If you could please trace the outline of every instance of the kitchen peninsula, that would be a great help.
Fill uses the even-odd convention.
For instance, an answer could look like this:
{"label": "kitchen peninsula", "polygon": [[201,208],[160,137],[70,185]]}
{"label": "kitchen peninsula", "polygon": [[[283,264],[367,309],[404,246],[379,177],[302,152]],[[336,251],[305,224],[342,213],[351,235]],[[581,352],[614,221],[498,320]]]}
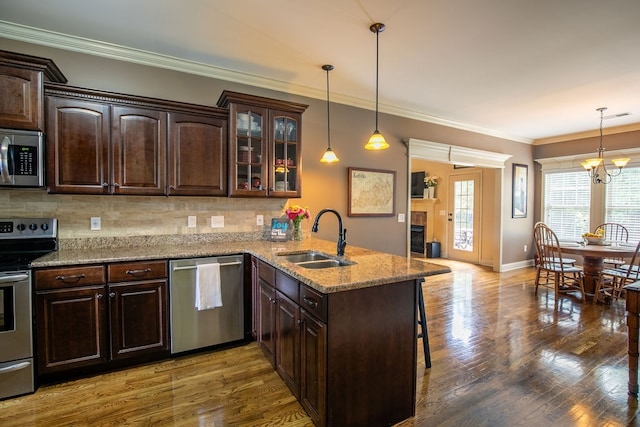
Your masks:
{"label": "kitchen peninsula", "polygon": [[[138,238],[115,248],[113,242],[86,247],[61,243],[61,249],[32,263],[35,270],[67,266],[181,258],[244,253],[258,264],[273,270],[275,298],[271,302],[275,308],[278,300],[292,302],[301,330],[294,341],[298,350],[293,353],[293,386],[281,372],[287,368],[276,363],[275,367],[317,425],[390,425],[411,417],[415,412],[417,345],[416,289],[419,282],[426,276],[450,272],[447,267],[351,246],[347,246],[344,260],[354,264],[324,269],[308,269],[285,260],[281,253],[293,253],[312,250],[334,255],[336,243],[312,238],[297,242],[271,242],[260,240],[188,243],[175,236],[153,237],[153,242]],[[288,285],[295,284],[296,301],[287,290],[279,287],[279,277]],[[252,271],[252,282],[256,287],[258,271]],[[260,283],[264,276],[260,271]]]}

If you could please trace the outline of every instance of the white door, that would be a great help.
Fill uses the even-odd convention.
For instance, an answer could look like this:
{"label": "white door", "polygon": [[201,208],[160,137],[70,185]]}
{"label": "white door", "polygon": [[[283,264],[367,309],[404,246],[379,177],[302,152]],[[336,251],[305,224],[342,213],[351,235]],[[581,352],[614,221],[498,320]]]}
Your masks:
{"label": "white door", "polygon": [[480,211],[481,177],[480,172],[455,175],[450,175],[449,188],[448,231],[448,257],[452,259],[475,263],[479,263],[479,249],[481,236],[479,227],[480,221]]}

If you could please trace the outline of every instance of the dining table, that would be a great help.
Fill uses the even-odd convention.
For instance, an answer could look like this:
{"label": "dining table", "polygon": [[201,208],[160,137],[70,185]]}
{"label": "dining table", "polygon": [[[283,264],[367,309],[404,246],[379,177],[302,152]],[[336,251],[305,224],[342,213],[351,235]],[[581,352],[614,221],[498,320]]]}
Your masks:
{"label": "dining table", "polygon": [[595,293],[596,285],[600,275],[604,268],[604,260],[610,258],[632,258],[636,250],[637,243],[627,242],[605,242],[601,244],[587,244],[580,242],[576,242],[560,241],[559,244],[562,254],[569,254],[583,256],[584,285],[586,294],[592,297]]}

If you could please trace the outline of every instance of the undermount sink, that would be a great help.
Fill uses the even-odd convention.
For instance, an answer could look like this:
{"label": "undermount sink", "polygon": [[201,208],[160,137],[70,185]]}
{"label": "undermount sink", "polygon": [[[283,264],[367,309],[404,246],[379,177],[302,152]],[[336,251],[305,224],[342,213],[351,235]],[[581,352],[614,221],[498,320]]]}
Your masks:
{"label": "undermount sink", "polygon": [[295,263],[305,262],[312,261],[327,260],[332,258],[331,256],[326,254],[315,251],[307,251],[307,252],[278,254],[279,255],[284,257],[288,261]]}
{"label": "undermount sink", "polygon": [[311,269],[320,269],[334,267],[339,267],[351,265],[355,263],[342,260],[334,259],[327,259],[325,260],[311,261],[295,263],[301,267]]}
{"label": "undermount sink", "polygon": [[303,251],[305,252],[287,253],[283,253],[277,254],[288,261],[293,263],[301,267],[311,269],[319,269],[352,265],[355,263],[349,261],[343,260],[318,251]]}

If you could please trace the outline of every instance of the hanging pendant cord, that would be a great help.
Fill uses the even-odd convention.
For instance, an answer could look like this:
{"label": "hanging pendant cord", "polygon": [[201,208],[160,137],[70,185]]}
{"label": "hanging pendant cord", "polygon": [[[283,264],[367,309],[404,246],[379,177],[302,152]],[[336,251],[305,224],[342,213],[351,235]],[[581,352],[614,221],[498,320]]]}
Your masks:
{"label": "hanging pendant cord", "polygon": [[329,71],[334,67],[328,68],[327,66],[326,70],[327,88],[327,130],[328,146],[329,150],[331,148],[330,141],[330,107],[329,92],[330,94],[329,87]]}
{"label": "hanging pendant cord", "polygon": [[378,131],[378,93],[379,71],[379,37],[380,29],[376,29],[376,107],[375,126],[375,130]]}

